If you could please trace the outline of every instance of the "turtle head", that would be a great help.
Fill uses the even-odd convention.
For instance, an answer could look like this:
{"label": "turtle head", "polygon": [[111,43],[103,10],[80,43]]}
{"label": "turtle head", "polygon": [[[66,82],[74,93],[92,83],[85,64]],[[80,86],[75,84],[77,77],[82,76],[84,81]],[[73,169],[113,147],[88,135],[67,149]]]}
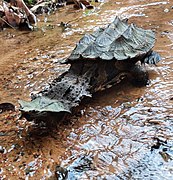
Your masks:
{"label": "turtle head", "polygon": [[56,121],[63,119],[64,116],[71,113],[69,108],[66,106],[61,102],[57,100],[54,100],[44,96],[38,96],[38,97],[29,102],[21,100],[19,100],[20,108],[21,114],[22,112],[22,117],[26,118],[29,121],[33,121],[37,124],[41,123],[39,122],[44,122],[47,124],[51,124],[51,122],[55,120]]}

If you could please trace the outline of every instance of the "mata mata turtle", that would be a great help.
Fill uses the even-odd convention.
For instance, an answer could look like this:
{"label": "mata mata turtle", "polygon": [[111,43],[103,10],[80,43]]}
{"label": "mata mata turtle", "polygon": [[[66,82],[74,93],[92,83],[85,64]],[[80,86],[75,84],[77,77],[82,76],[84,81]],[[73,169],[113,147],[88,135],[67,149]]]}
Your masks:
{"label": "mata mata turtle", "polygon": [[155,35],[153,31],[140,28],[133,24],[129,24],[124,20],[120,20],[117,16],[114,21],[105,28],[101,28],[91,34],[85,34],[79,41],[66,62],[71,64],[69,70],[54,80],[50,85],[40,92],[32,96],[31,102],[19,101],[20,105],[20,109],[24,117],[28,120],[33,120],[37,123],[44,121],[48,123],[54,119],[58,120],[64,118],[68,114],[72,112],[74,108],[78,106],[81,101],[84,97],[91,97],[93,93],[110,87],[118,83],[124,78],[128,78],[131,82],[141,86],[148,84],[148,75],[143,64],[156,64],[161,59],[158,53],[154,52],[152,49],[155,42]]}

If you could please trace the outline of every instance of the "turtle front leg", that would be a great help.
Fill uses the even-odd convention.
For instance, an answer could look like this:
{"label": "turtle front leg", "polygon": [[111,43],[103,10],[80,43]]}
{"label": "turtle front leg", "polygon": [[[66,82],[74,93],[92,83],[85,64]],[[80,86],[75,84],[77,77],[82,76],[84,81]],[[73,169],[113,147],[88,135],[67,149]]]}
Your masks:
{"label": "turtle front leg", "polygon": [[139,87],[145,86],[149,84],[149,75],[144,65],[136,65],[132,67],[131,67],[129,71],[130,71],[130,80],[133,85]]}

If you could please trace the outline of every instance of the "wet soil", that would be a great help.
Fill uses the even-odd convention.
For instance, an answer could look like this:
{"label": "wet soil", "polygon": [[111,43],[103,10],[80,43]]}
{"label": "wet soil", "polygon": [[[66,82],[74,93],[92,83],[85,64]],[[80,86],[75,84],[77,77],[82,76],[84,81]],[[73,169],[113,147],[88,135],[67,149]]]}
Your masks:
{"label": "wet soil", "polygon": [[[45,17],[40,17],[40,21],[37,28],[34,32],[16,31],[8,29],[4,31],[0,32],[0,80],[1,84],[0,91],[0,103],[10,102],[16,104],[16,112],[3,112],[0,116],[0,179],[56,179],[55,172],[56,165],[58,165],[68,171],[68,179],[162,179],[172,179],[173,173],[173,89],[173,5],[172,1],[144,0],[137,0],[117,1],[111,0],[101,4],[96,4],[95,10],[74,10],[69,6],[61,9],[53,15]],[[53,131],[44,127],[38,127],[24,119],[20,118],[17,100],[22,99],[28,100],[30,93],[41,90],[46,84],[66,70],[68,66],[60,64],[70,53],[74,47],[76,42],[87,32],[92,32],[96,27],[104,26],[113,20],[116,15],[125,18],[141,27],[152,30],[156,32],[157,40],[154,49],[161,54],[163,60],[155,67],[147,67],[150,75],[150,83],[147,87],[139,88],[134,87],[127,82],[95,95],[92,100],[81,107],[81,115],[75,115],[67,122],[59,122],[56,129]],[[70,23],[72,27],[65,29],[59,27],[60,22]],[[43,21],[47,19],[47,23]]]}

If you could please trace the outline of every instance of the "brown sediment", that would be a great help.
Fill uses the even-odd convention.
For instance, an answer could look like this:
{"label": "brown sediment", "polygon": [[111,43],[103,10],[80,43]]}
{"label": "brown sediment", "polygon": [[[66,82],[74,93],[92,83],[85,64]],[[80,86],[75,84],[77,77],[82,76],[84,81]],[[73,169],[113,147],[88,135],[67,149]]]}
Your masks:
{"label": "brown sediment", "polygon": [[[149,69],[149,73],[151,82],[149,86],[142,88],[135,88],[128,84],[120,84],[116,87],[100,93],[94,96],[92,101],[84,107],[81,111],[82,116],[75,116],[68,122],[62,122],[53,133],[43,127],[39,129],[23,119],[19,119],[19,112],[5,112],[0,115],[0,145],[5,153],[0,153],[0,179],[16,179],[29,177],[31,179],[36,179],[47,178],[52,175],[53,177],[56,164],[73,169],[71,165],[83,156],[89,156],[93,161],[93,169],[83,170],[80,175],[81,179],[103,178],[108,179],[120,178],[125,179],[146,177],[150,178],[153,173],[155,177],[169,179],[172,175],[172,160],[167,158],[171,154],[171,150],[164,152],[165,148],[169,149],[164,142],[172,146],[173,126],[172,99],[173,66],[172,59],[173,53],[172,46],[173,42],[172,17],[172,2],[151,0],[143,1],[122,1],[116,2],[112,0],[97,8],[95,13],[88,16],[83,16],[79,18],[82,13],[78,14],[69,7],[61,10],[56,14],[49,17],[55,28],[48,30],[46,25],[42,21],[39,27],[44,26],[44,30],[30,33],[19,32],[12,30],[7,30],[0,33],[0,40],[2,45],[0,48],[0,70],[1,76],[0,103],[7,102],[11,102],[17,105],[17,99],[28,99],[30,91],[38,91],[47,83],[63,72],[67,67],[58,63],[69,55],[75,44],[87,31],[91,32],[96,27],[108,24],[117,15],[124,17],[130,17],[129,21],[147,29],[152,29],[156,32],[157,40],[154,50],[158,51],[162,56],[163,60],[155,67]],[[61,22],[67,22],[75,19],[80,19],[71,22],[72,28],[62,33],[61,28],[55,25]],[[160,146],[153,146],[156,136],[159,140]],[[159,147],[150,153],[151,147]],[[162,157],[166,157],[167,163]],[[80,174],[72,174],[74,177]]]}

